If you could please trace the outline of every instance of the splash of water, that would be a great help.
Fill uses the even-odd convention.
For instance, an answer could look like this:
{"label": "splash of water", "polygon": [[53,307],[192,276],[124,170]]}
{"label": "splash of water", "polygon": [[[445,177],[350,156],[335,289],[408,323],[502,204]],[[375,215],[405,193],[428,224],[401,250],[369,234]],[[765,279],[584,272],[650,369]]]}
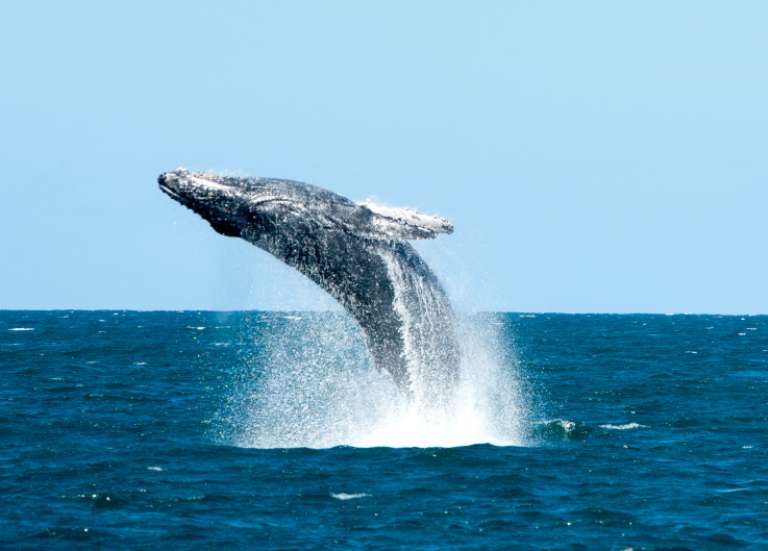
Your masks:
{"label": "splash of water", "polygon": [[462,359],[458,381],[448,401],[436,404],[407,397],[396,386],[388,373],[377,371],[370,362],[362,335],[352,319],[342,313],[305,313],[298,319],[279,318],[259,332],[264,345],[249,361],[251,369],[244,371],[228,404],[230,428],[227,441],[241,447],[270,448],[301,447],[324,448],[342,445],[361,447],[449,447],[485,443],[500,445],[525,445],[525,410],[516,363],[501,348],[498,332],[502,327],[493,315],[461,319],[457,328]]}
{"label": "splash of water", "polygon": [[353,446],[442,447],[483,443],[523,445],[523,423],[525,419],[516,361],[503,361],[498,320],[476,318],[457,319],[443,289],[428,269],[416,271],[412,264],[422,259],[395,248],[378,247],[376,252],[382,260],[393,292],[392,308],[400,322],[401,352],[406,390],[397,387],[391,373],[374,369],[361,331],[349,315],[341,313],[286,316],[260,331],[257,343],[264,346],[250,361],[251,371],[235,386],[238,390],[229,404],[229,420],[235,420],[231,439],[239,446],[264,448]]}
{"label": "splash of water", "polygon": [[385,249],[378,252],[384,262],[394,293],[393,307],[401,323],[400,332],[403,344],[402,355],[407,366],[409,390],[413,401],[413,408],[424,413],[442,408],[449,409],[453,406],[453,397],[458,375],[455,371],[456,358],[460,356],[460,350],[457,350],[456,325],[453,311],[445,295],[436,281],[430,281],[414,274],[412,269],[405,264],[402,256]]}

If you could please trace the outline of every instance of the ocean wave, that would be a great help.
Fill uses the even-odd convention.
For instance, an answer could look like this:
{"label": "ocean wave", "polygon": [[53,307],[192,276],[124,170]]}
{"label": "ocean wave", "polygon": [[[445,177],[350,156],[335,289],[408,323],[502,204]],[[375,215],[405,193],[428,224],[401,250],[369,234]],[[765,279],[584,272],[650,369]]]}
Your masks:
{"label": "ocean wave", "polygon": [[340,492],[342,493],[332,493],[330,494],[332,498],[344,501],[347,500],[358,499],[371,496],[370,494],[364,493],[346,493]]}
{"label": "ocean wave", "polygon": [[547,440],[561,439],[564,440],[576,440],[586,438],[592,430],[587,424],[567,419],[555,419],[540,422],[534,426],[533,432],[535,437],[541,438]]}
{"label": "ocean wave", "polygon": [[[586,438],[594,430],[594,426],[582,422],[566,419],[555,419],[541,422],[535,425],[533,429],[534,436],[545,440],[580,440]],[[623,431],[650,427],[636,422],[630,422],[622,424],[615,424],[609,423],[598,425],[600,429]]]}
{"label": "ocean wave", "polygon": [[600,428],[611,430],[629,430],[641,428],[648,428],[648,426],[634,422],[629,423],[621,424],[604,424],[600,425],[599,424]]}

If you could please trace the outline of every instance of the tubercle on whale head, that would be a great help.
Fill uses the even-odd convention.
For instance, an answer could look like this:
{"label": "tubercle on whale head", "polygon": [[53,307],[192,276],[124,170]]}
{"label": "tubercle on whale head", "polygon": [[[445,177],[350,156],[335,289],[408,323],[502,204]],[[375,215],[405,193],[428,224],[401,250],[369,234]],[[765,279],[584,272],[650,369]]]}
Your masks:
{"label": "tubercle on whale head", "polygon": [[234,187],[227,185],[221,178],[214,174],[202,172],[192,172],[182,167],[180,167],[172,171],[160,174],[158,178],[158,183],[161,189],[177,200],[179,197],[188,199],[201,198],[206,194],[209,199],[213,192],[226,193],[232,193],[236,191]]}

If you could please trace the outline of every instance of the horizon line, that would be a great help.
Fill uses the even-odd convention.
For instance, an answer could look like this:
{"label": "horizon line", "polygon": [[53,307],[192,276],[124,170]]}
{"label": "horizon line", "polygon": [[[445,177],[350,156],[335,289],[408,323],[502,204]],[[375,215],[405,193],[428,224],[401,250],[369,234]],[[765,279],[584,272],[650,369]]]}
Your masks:
{"label": "horizon line", "polygon": [[[148,309],[136,308],[0,308],[0,313],[9,312],[125,312],[148,313],[222,313],[284,313],[288,314],[303,313],[345,313],[343,309],[327,309],[323,310],[311,309],[298,310],[260,309],[249,308],[245,309],[222,309],[188,308],[177,309],[171,308]],[[539,311],[495,310],[473,310],[465,311],[459,310],[459,313],[470,314],[506,314],[529,315],[601,315],[624,316],[721,316],[733,317],[746,316],[751,317],[768,316],[768,312],[764,313],[720,312],[680,312],[640,311],[615,312],[607,311],[565,311],[543,310]]]}

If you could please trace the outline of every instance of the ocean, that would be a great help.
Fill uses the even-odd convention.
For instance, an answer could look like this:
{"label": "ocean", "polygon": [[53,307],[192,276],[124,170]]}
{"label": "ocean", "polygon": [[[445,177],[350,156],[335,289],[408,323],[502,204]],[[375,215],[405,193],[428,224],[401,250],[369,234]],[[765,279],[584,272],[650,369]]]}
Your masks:
{"label": "ocean", "polygon": [[64,311],[0,311],[0,547],[29,549],[112,548],[220,548],[599,549],[768,549],[768,316],[652,315],[480,314],[464,320],[464,379],[454,406],[443,412],[403,400],[389,379],[370,365],[361,334],[339,313]]}

